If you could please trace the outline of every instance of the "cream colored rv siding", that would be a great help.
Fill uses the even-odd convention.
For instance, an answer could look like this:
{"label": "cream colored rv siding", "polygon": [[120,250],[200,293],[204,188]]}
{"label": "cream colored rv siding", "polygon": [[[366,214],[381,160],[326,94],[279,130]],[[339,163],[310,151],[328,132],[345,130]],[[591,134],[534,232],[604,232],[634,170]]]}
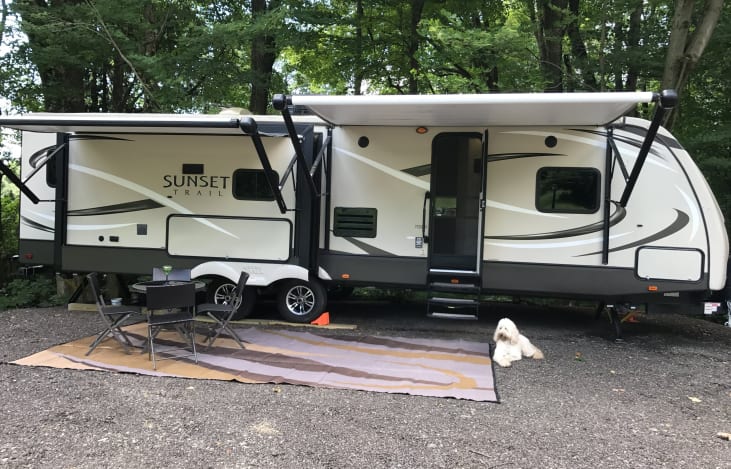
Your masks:
{"label": "cream colored rv siding", "polygon": [[[487,174],[487,211],[485,217],[485,245],[484,256],[485,260],[591,265],[598,265],[601,261],[602,236],[598,231],[578,236],[564,237],[553,237],[550,233],[557,233],[599,223],[604,218],[601,205],[596,212],[587,214],[539,212],[535,201],[537,172],[543,167],[566,167],[593,168],[602,173],[604,168],[605,140],[579,131],[560,128],[495,128],[489,131],[488,154],[494,156],[515,154],[514,158],[488,162]],[[557,138],[557,146],[550,148],[543,143],[549,135]],[[531,236],[543,239],[516,239]]]}
{"label": "cream colored rv siding", "polygon": [[[42,201],[35,205],[21,192],[22,217],[19,234],[20,239],[37,240],[54,240],[53,230],[55,222],[55,189],[46,184],[46,173],[47,167],[44,167],[25,183]],[[21,177],[24,181],[33,170],[29,161],[31,155],[42,149],[56,144],[56,134],[48,133],[38,133],[26,131],[22,133],[21,167]]]}
{"label": "cream colored rv siding", "polygon": [[[607,141],[604,127],[495,127],[488,129],[488,152],[490,159],[487,170],[485,229],[483,259],[492,261],[597,266],[602,265],[603,233],[603,188]],[[369,207],[378,209],[378,232],[375,238],[350,239],[329,234],[332,251],[359,254],[425,257],[427,246],[418,247],[414,240],[422,235],[421,223],[424,194],[429,188],[430,175],[414,176],[403,170],[431,164],[431,140],[441,132],[484,132],[478,128],[430,128],[428,133],[420,135],[411,127],[361,127],[334,128],[331,218],[335,207]],[[637,250],[642,246],[697,249],[707,255],[709,248],[705,223],[709,224],[712,232],[725,233],[717,227],[722,220],[704,181],[696,181],[700,173],[692,162],[682,163],[688,156],[684,151],[671,153],[665,146],[656,144],[647,159],[623,218],[611,226],[609,237],[609,266],[636,269]],[[601,176],[599,209],[593,213],[547,213],[536,210],[535,195],[536,176],[539,169],[548,166],[594,168]],[[635,133],[617,129],[615,141],[629,172],[633,167],[643,138]],[[613,177],[612,200],[618,201],[627,185],[618,166]],[[551,135],[556,138],[557,146],[547,147],[544,140]],[[364,148],[357,144],[360,137],[368,137],[369,145]],[[609,210],[612,216],[622,213],[614,203]],[[711,241],[713,246],[725,246],[725,238]],[[708,201],[699,203],[699,194]],[[702,190],[692,189],[689,177],[694,185]],[[507,154],[512,158],[499,159]]]}

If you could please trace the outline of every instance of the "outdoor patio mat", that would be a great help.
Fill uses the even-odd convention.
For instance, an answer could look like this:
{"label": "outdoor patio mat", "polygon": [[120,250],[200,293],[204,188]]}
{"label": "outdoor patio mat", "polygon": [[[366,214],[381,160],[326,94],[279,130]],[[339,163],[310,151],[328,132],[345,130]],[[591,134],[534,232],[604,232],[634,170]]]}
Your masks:
{"label": "outdoor patio mat", "polygon": [[157,356],[171,359],[158,361],[157,370],[153,370],[147,353],[140,351],[146,339],[146,324],[137,324],[125,328],[137,348],[127,354],[116,341],[108,339],[89,356],[85,356],[93,336],[60,345],[13,362],[20,365],[135,373],[145,375],[227,380],[249,383],[284,383],[342,389],[346,389],[499,402],[495,384],[489,344],[459,340],[332,334],[295,331],[284,329],[239,328],[235,330],[246,346],[244,351],[229,337],[221,337],[210,350],[199,350],[197,365],[190,356],[175,358],[176,354],[185,355],[186,351],[175,351],[183,342],[174,332],[160,334],[156,343]]}

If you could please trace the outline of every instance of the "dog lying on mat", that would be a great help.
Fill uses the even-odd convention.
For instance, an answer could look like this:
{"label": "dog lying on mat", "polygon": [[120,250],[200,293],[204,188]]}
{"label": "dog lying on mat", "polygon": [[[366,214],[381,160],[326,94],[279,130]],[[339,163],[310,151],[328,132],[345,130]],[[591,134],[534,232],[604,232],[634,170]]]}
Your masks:
{"label": "dog lying on mat", "polygon": [[497,364],[503,367],[509,367],[513,361],[520,360],[523,356],[535,359],[544,359],[543,353],[529,341],[529,339],[522,335],[513,321],[507,318],[504,318],[499,321],[495,331],[493,339],[496,344],[493,359]]}

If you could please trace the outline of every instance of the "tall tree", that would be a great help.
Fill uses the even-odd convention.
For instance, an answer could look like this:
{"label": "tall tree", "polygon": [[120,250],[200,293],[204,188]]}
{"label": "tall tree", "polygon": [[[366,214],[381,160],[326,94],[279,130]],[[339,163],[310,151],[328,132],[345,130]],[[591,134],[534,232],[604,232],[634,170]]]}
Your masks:
{"label": "tall tree", "polygon": [[729,93],[731,70],[731,63],[728,59],[728,44],[731,44],[731,3],[725,1],[723,9],[712,39],[704,51],[703,57],[689,77],[680,101],[681,105],[672,131],[688,150],[700,167],[714,192],[725,217],[727,229],[731,233],[731,162],[731,93]]}
{"label": "tall tree", "polygon": [[0,44],[4,40],[6,27],[6,23],[9,15],[9,11],[8,7],[7,0],[0,0]]}
{"label": "tall tree", "polygon": [[249,69],[249,53],[241,51],[252,44],[243,38],[250,28],[250,11],[235,0],[219,0],[212,4],[195,0],[168,2],[156,0],[17,0],[10,5],[21,16],[20,29],[28,38],[27,43],[18,48],[16,58],[29,60],[37,71],[45,109],[49,111],[88,111],[111,112],[207,110],[212,103],[241,105],[251,92],[241,90],[246,84],[242,79]]}
{"label": "tall tree", "polygon": [[561,92],[564,88],[564,64],[563,43],[569,21],[567,13],[568,0],[528,0],[526,4],[534,27],[534,34],[538,45],[540,65],[544,80],[544,92]]}
{"label": "tall tree", "polygon": [[[698,8],[694,0],[676,0],[672,18],[669,42],[666,54],[665,65],[662,81],[662,89],[674,88],[678,93],[682,93],[691,73],[698,63],[711,38],[720,17],[723,5],[723,0],[707,0]],[[672,112],[666,116],[665,123],[666,127],[672,127],[676,113]]]}
{"label": "tall tree", "polygon": [[419,71],[421,67],[420,61],[418,60],[417,53],[423,40],[420,36],[419,32],[419,28],[424,8],[425,0],[410,0],[408,28],[408,35],[406,39],[407,46],[406,48],[408,63],[408,85],[407,89],[409,94],[417,94],[419,91]]}
{"label": "tall tree", "polygon": [[508,7],[503,1],[467,1],[446,2],[440,13],[427,21],[422,33],[429,48],[425,49],[422,60],[431,91],[439,93],[518,91],[533,91],[541,89],[538,65],[533,59],[536,52],[535,41],[531,42],[529,24],[522,10]]}
{"label": "tall tree", "polygon": [[[567,58],[564,60],[567,68],[567,75],[571,76],[576,73],[576,67],[581,78],[581,82],[578,87],[581,89],[598,90],[599,86],[596,77],[596,68],[591,66],[590,60],[581,29],[581,21],[582,15],[580,9],[580,0],[568,0],[568,5],[569,15],[566,30],[567,35],[570,41],[570,48],[572,55],[571,59]],[[568,85],[572,88],[576,87],[572,80]]]}
{"label": "tall tree", "polygon": [[251,95],[249,109],[252,113],[262,114],[266,113],[270,99],[272,81],[273,67],[278,54],[277,41],[272,32],[269,24],[274,17],[273,12],[279,7],[279,0],[251,0],[251,8],[254,33],[251,39]]}
{"label": "tall tree", "polygon": [[88,48],[99,42],[90,40],[95,36],[82,26],[89,23],[89,15],[83,0],[60,0],[52,4],[43,0],[17,0],[13,4],[14,9],[21,14],[21,26],[28,39],[28,45],[30,56],[40,75],[41,87],[45,100],[45,110],[59,112],[63,111],[78,112],[85,111],[84,78],[85,73],[83,51],[78,45],[85,44]]}

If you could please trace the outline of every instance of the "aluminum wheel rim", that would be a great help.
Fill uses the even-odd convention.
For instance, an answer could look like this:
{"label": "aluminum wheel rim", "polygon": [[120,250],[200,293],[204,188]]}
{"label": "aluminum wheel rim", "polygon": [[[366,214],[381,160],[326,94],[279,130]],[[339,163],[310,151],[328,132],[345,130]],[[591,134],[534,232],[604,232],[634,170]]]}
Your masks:
{"label": "aluminum wheel rim", "polygon": [[310,288],[303,286],[296,286],[289,290],[286,296],[286,305],[288,310],[292,313],[299,316],[305,315],[312,311],[315,305],[315,294]]}
{"label": "aluminum wheel rim", "polygon": [[222,284],[215,290],[214,295],[214,303],[219,304],[229,304],[232,300],[236,286],[232,284]]}

